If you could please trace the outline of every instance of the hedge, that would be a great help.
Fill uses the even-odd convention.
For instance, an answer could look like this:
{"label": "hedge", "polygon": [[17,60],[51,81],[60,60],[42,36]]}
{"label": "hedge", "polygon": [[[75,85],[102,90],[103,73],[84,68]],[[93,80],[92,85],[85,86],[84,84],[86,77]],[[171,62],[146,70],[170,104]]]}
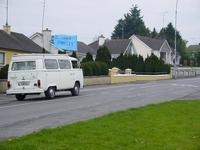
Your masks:
{"label": "hedge", "polygon": [[94,62],[93,61],[89,62],[81,63],[81,67],[83,70],[84,77],[85,76],[95,76],[104,75],[108,75],[108,68],[106,64],[107,63],[99,62]]}
{"label": "hedge", "polygon": [[0,69],[0,79],[7,79],[8,77],[8,71],[9,65],[5,65],[4,67]]}

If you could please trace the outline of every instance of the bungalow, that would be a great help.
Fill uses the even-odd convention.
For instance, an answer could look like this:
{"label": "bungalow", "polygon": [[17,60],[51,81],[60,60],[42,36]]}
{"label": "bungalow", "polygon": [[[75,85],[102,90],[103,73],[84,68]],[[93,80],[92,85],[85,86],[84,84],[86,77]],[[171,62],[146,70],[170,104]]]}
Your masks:
{"label": "bungalow", "polygon": [[60,50],[61,51],[63,51],[59,49],[52,44],[51,39],[52,38],[51,33],[51,29],[50,31],[47,27],[46,29],[41,32],[43,33],[38,33],[38,32],[33,34],[30,38],[31,40],[41,47],[42,47],[47,51],[50,53],[54,54],[58,54]]}
{"label": "bungalow", "polygon": [[112,40],[107,39],[103,36],[100,36],[98,40],[88,45],[89,46],[95,50],[93,51],[97,51],[99,47],[105,45],[110,51],[112,58],[115,58],[119,56],[121,54],[119,53],[128,54],[134,54],[143,56],[144,60],[145,59],[153,53],[154,54],[159,58],[163,59],[164,62],[168,64],[172,64],[173,63],[172,58],[172,51],[166,39],[155,39],[137,35],[133,35],[128,39],[110,39]]}
{"label": "bungalow", "polygon": [[12,55],[22,53],[40,53],[42,52],[42,48],[38,45],[33,42],[29,38],[22,34],[21,33],[11,32],[10,27],[9,25],[5,25],[3,28],[3,30],[0,30],[0,68],[9,63],[11,60]]}
{"label": "bungalow", "polygon": [[117,58],[120,54],[130,50],[132,48],[132,44],[130,39],[110,39],[112,40],[107,39],[102,35],[97,39],[99,40],[95,41],[88,45],[90,47],[93,49],[93,54],[96,54],[98,49],[100,49],[98,48],[104,45],[108,48],[111,54],[112,59],[113,58]]}
{"label": "bungalow", "polygon": [[[44,49],[50,53],[56,54],[61,53],[66,53],[70,55],[73,52],[71,51],[65,51],[56,47],[52,42],[52,36],[51,32],[53,32],[47,28],[48,29],[43,30],[42,33],[38,33],[38,32],[33,34],[30,38],[31,40],[42,47],[44,47]],[[80,60],[81,60],[85,57],[87,52],[89,52],[95,55],[95,54],[92,48],[90,47],[86,44],[80,41],[78,41],[77,44],[77,50],[76,52],[79,59]]]}

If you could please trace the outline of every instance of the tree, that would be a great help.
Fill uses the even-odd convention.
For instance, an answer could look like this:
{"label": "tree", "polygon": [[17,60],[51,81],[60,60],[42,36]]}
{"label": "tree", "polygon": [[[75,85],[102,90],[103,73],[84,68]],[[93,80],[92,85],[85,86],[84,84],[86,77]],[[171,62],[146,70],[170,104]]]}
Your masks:
{"label": "tree", "polygon": [[111,39],[118,39],[125,38],[125,39],[129,38],[134,34],[145,36],[149,36],[150,34],[150,30],[146,27],[144,23],[143,18],[140,13],[142,11],[135,5],[134,5],[127,14],[124,15],[124,19],[119,19],[118,23],[115,27],[111,37],[113,38]]}
{"label": "tree", "polygon": [[108,48],[105,46],[100,47],[97,51],[96,60],[95,61],[105,62],[110,68],[111,62],[111,55]]}
{"label": "tree", "polygon": [[83,63],[87,62],[94,61],[93,58],[92,54],[89,52],[88,53],[87,51],[86,56],[82,61]]}
{"label": "tree", "polygon": [[157,38],[158,34],[155,28],[154,28],[150,35],[152,39],[153,38]]}
{"label": "tree", "polygon": [[73,51],[71,57],[78,58],[76,53],[77,52]]}
{"label": "tree", "polygon": [[197,65],[200,66],[200,52],[197,52],[195,56],[196,58]]}
{"label": "tree", "polygon": [[[168,41],[169,45],[173,48],[175,48],[175,43],[174,45],[175,38],[174,33],[175,35],[175,29],[172,24],[173,23],[169,23],[167,27],[166,28],[162,28],[159,34],[160,39],[161,38],[165,38]],[[177,30],[177,51],[181,54],[182,58],[185,52],[186,46],[186,45],[185,41],[182,38],[179,32]]]}

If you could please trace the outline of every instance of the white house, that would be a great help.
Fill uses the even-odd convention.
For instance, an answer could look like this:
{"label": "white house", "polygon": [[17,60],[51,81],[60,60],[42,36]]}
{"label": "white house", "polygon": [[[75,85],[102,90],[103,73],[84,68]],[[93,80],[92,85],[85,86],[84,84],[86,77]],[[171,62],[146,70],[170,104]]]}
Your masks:
{"label": "white house", "polygon": [[132,51],[133,49],[134,54],[141,55],[145,59],[153,53],[155,55],[159,58],[160,58],[167,64],[173,64],[172,57],[172,50],[167,41],[168,40],[163,39],[159,39],[151,38],[137,35],[133,35],[129,38],[132,40],[133,46]]}
{"label": "white house", "polygon": [[145,59],[153,53],[154,54],[159,58],[162,58],[163,61],[168,64],[173,64],[172,57],[172,50],[169,45],[166,39],[155,39],[137,35],[133,35],[128,39],[107,39],[105,38],[106,37],[100,36],[98,40],[88,45],[89,46],[95,51],[97,51],[99,47],[105,45],[110,51],[112,58],[115,58],[119,56],[121,54],[119,53],[128,54],[134,54],[143,56],[144,60]]}
{"label": "white house", "polygon": [[[66,54],[71,55],[72,51],[65,51],[54,46],[51,40],[52,38],[51,32],[53,32],[47,28],[47,29],[42,31],[42,33],[38,33],[38,32],[34,34],[30,37],[31,40],[42,47],[44,47],[44,49],[50,53],[54,54],[63,53],[68,53]],[[77,41],[77,50],[76,52],[79,59],[80,60],[81,60],[85,57],[87,52],[90,52],[95,58],[96,54],[91,47],[90,47],[86,44],[80,41]]]}
{"label": "white house", "polygon": [[38,32],[34,34],[30,37],[31,40],[37,44],[42,47],[47,51],[50,53],[55,54],[59,54],[57,53],[61,50],[57,48],[52,44],[51,39],[52,35],[51,34],[51,29],[50,31],[47,27],[47,29],[42,31],[42,33],[38,33]]}

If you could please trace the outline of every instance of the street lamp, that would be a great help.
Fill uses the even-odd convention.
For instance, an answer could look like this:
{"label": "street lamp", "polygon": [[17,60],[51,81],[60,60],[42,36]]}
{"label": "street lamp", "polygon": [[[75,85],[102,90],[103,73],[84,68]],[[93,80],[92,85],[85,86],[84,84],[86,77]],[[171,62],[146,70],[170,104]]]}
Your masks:
{"label": "street lamp", "polygon": [[176,72],[177,68],[176,63],[177,62],[176,59],[177,51],[176,53],[177,49],[177,10],[178,4],[178,0],[176,0],[176,4],[175,15],[175,38],[174,42],[175,46],[174,53],[175,58],[174,61],[174,78],[176,78]]}

